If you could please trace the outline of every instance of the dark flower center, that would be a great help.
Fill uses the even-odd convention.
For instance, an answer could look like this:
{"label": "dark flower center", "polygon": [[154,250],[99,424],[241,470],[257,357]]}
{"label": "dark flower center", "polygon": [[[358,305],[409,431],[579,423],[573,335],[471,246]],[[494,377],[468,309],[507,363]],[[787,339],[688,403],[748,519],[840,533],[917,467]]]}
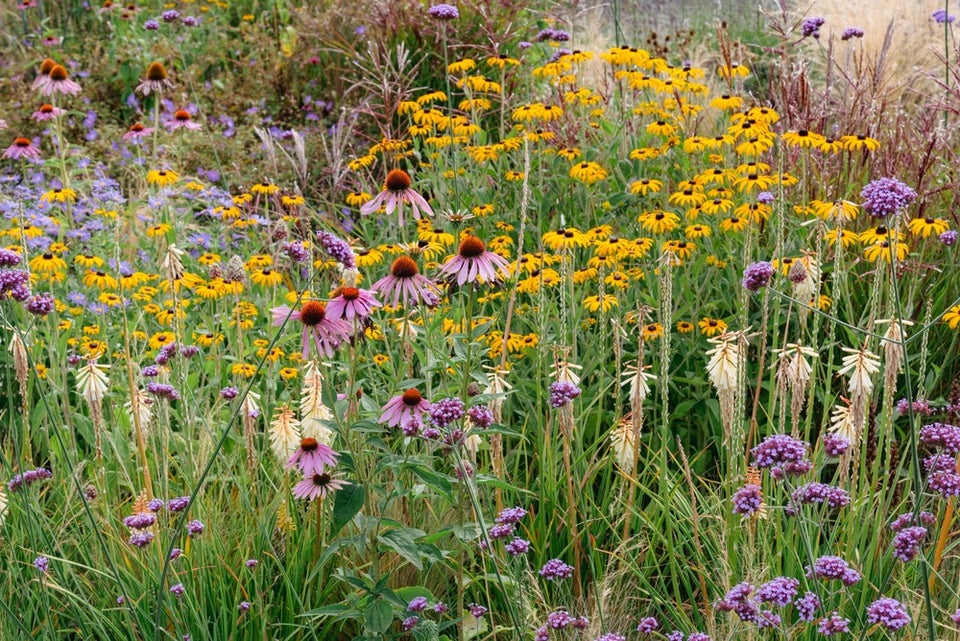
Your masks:
{"label": "dark flower center", "polygon": [[44,260],[50,260],[53,258],[53,254],[51,253],[44,253],[42,256]]}
{"label": "dark flower center", "polygon": [[405,391],[402,396],[402,401],[404,405],[411,407],[418,405],[422,401],[422,396],[418,390],[412,388]]}
{"label": "dark flower center", "polygon": [[325,487],[329,484],[333,477],[328,473],[324,472],[325,473],[313,475],[312,480],[313,484],[318,487]]}
{"label": "dark flower center", "polygon": [[44,75],[49,75],[51,71],[57,64],[54,60],[48,58],[44,60],[42,64],[40,69],[40,73]]}
{"label": "dark flower center", "polygon": [[391,267],[391,274],[397,278],[412,278],[418,274],[418,268],[416,262],[408,256],[399,256],[393,263]]}
{"label": "dark flower center", "polygon": [[388,174],[386,180],[386,187],[388,191],[395,192],[402,192],[411,188],[411,179],[408,173],[401,169],[393,169]]}
{"label": "dark flower center", "polygon": [[486,250],[483,241],[474,236],[467,236],[460,244],[459,251],[459,255],[465,258],[474,258],[482,256]]}
{"label": "dark flower center", "polygon": [[809,135],[809,131],[805,130],[802,129],[798,131],[798,136],[803,137],[805,137]]}
{"label": "dark flower center", "polygon": [[130,127],[130,131],[133,132],[137,133],[143,131],[145,127],[141,124],[140,123],[136,123]]}
{"label": "dark flower center", "polygon": [[15,140],[14,143],[17,147],[25,148],[31,146],[31,141],[26,138],[20,137]]}
{"label": "dark flower center", "polygon": [[63,81],[67,79],[68,75],[67,71],[62,65],[56,65],[50,70],[49,75],[50,79],[54,81]]}
{"label": "dark flower center", "polygon": [[174,115],[174,119],[184,122],[192,120],[190,114],[185,110],[177,110]]}
{"label": "dark flower center", "polygon": [[316,326],[325,319],[325,305],[318,301],[309,300],[302,304],[301,311],[301,315],[300,319],[303,324],[310,327]]}
{"label": "dark flower center", "polygon": [[45,104],[40,107],[40,112],[45,114],[50,113],[52,113],[54,108],[51,104]]}
{"label": "dark flower center", "polygon": [[340,295],[346,300],[355,300],[359,298],[360,294],[359,289],[352,287],[344,287]]}
{"label": "dark flower center", "polygon": [[314,451],[318,449],[318,444],[317,440],[311,437],[307,437],[302,439],[300,448],[305,452],[309,453]]}
{"label": "dark flower center", "polygon": [[147,73],[147,79],[151,81],[162,81],[167,79],[167,73],[161,62],[152,62],[148,68]]}

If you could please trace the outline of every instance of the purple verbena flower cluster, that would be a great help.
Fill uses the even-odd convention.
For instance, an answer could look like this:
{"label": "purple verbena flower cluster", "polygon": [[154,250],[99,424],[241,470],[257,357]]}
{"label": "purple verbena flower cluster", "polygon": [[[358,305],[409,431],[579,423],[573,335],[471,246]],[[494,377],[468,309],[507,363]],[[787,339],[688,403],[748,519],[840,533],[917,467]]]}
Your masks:
{"label": "purple verbena flower cluster", "polygon": [[806,578],[811,578],[815,577],[824,580],[839,580],[848,587],[856,584],[862,579],[862,575],[856,570],[850,567],[846,561],[839,557],[827,555],[816,559],[812,568],[807,566]]}
{"label": "purple verbena flower cluster", "polygon": [[825,18],[818,16],[804,19],[801,24],[801,33],[803,37],[812,37],[819,40],[820,34],[819,29],[825,22]]}
{"label": "purple verbena flower cluster", "polygon": [[893,214],[908,206],[916,200],[917,194],[912,188],[896,179],[884,177],[871,181],[861,191],[862,206],[865,211],[875,217],[882,217]]}
{"label": "purple verbena flower cluster", "polygon": [[889,631],[895,631],[905,626],[911,622],[911,618],[902,604],[896,600],[888,597],[881,597],[869,605],[866,610],[868,623],[873,624],[879,624]]}
{"label": "purple verbena flower cluster", "polygon": [[798,487],[792,494],[792,498],[796,505],[811,504],[825,504],[834,510],[849,505],[850,499],[848,492],[842,488],[818,482],[813,482]]}
{"label": "purple verbena flower cluster", "polygon": [[757,292],[762,288],[768,286],[774,273],[774,269],[771,262],[766,261],[761,261],[750,264],[744,271],[742,283],[743,287],[752,292]]}
{"label": "purple verbena flower cluster", "polygon": [[550,385],[549,389],[550,395],[550,403],[553,408],[560,408],[566,406],[574,399],[580,396],[582,390],[576,385],[567,381],[556,381]]}
{"label": "purple verbena flower cluster", "polygon": [[465,406],[463,401],[458,398],[447,398],[434,402],[429,412],[429,418],[434,425],[441,428],[446,427],[462,418],[465,414]]}
{"label": "purple verbena flower cluster", "polygon": [[[327,254],[343,265],[345,269],[352,269],[356,268],[356,259],[352,249],[347,242],[328,232],[320,230],[317,234],[318,243],[323,247]],[[436,5],[439,6],[448,6],[446,5]]]}
{"label": "purple verbena flower cluster", "polygon": [[52,478],[52,472],[44,468],[38,468],[14,475],[8,483],[7,488],[10,493],[15,493],[25,486],[29,486],[36,482]]}
{"label": "purple verbena flower cluster", "polygon": [[759,510],[763,503],[762,490],[760,486],[752,484],[747,484],[739,489],[731,499],[734,505],[733,512],[737,514],[750,515]]}
{"label": "purple verbena flower cluster", "polygon": [[894,538],[893,543],[893,557],[904,562],[909,562],[915,559],[927,534],[927,529],[919,526],[905,528],[899,531]]}
{"label": "purple verbena flower cluster", "polygon": [[855,38],[862,38],[865,34],[864,30],[857,27],[848,27],[841,33],[841,40],[846,41]]}
{"label": "purple verbena flower cluster", "polygon": [[546,562],[539,571],[539,575],[547,580],[554,581],[565,579],[572,577],[574,568],[568,565],[559,559],[554,558]]}

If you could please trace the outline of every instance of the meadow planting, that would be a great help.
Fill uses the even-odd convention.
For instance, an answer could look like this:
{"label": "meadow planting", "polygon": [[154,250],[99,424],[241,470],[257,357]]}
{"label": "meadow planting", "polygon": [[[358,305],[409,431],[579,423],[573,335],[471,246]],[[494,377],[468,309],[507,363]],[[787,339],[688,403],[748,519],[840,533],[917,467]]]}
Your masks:
{"label": "meadow planting", "polygon": [[909,14],[850,25],[826,10],[768,2],[728,20],[715,7],[685,8],[682,17],[642,16],[639,4],[520,1],[292,3],[281,0],[23,2],[0,9],[0,512],[0,639],[132,640],[703,641],[842,638],[959,639],[960,631],[960,284],[958,248],[960,73],[949,4],[918,2]]}

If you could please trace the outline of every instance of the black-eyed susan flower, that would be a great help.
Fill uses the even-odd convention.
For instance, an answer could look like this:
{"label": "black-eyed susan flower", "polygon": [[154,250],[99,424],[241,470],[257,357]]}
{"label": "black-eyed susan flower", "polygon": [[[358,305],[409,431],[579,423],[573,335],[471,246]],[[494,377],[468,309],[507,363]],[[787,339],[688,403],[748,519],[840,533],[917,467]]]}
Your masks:
{"label": "black-eyed susan flower", "polygon": [[949,229],[949,225],[946,220],[929,217],[923,218],[915,218],[908,223],[908,227],[910,231],[914,236],[918,236],[924,238],[928,238],[932,234],[938,236]]}
{"label": "black-eyed susan flower", "polygon": [[753,193],[754,190],[759,191],[766,190],[773,182],[772,176],[752,173],[736,179],[734,185],[740,193]]}
{"label": "black-eyed susan flower", "polygon": [[893,255],[898,262],[904,260],[909,253],[909,248],[907,244],[895,240],[892,247],[888,239],[872,244],[864,250],[864,257],[870,262],[891,262]]}
{"label": "black-eyed susan flower", "polygon": [[572,227],[568,227],[545,233],[542,237],[542,243],[553,251],[558,251],[580,247],[586,247],[590,242],[589,237],[581,231]]}
{"label": "black-eyed susan flower", "polygon": [[116,279],[102,271],[98,270],[89,270],[84,276],[83,281],[86,286],[91,287],[95,287],[101,290],[111,289],[115,289],[118,287],[118,283]]}
{"label": "black-eyed susan flower", "polygon": [[675,133],[678,130],[676,126],[664,120],[658,120],[649,124],[646,128],[646,132],[652,135],[669,136]]}
{"label": "black-eyed susan flower", "polygon": [[517,171],[509,171],[505,172],[504,177],[507,181],[514,182],[521,182],[524,178],[524,173]]}
{"label": "black-eyed susan flower", "polygon": [[571,168],[569,173],[570,177],[585,183],[591,185],[606,178],[608,174],[598,163],[585,161],[575,164]]}
{"label": "black-eyed susan flower", "polygon": [[633,194],[647,195],[649,193],[659,193],[661,190],[663,185],[662,181],[654,179],[648,179],[644,178],[633,182],[630,185],[630,192]]}
{"label": "black-eyed susan flower", "polygon": [[596,313],[599,309],[603,313],[607,313],[614,307],[619,305],[617,298],[611,294],[603,294],[599,295],[589,296],[584,299],[583,304],[586,309],[592,313]]}
{"label": "black-eyed susan flower", "polygon": [[634,149],[630,152],[629,157],[631,159],[643,161],[653,159],[658,157],[662,154],[658,148],[650,147]]}
{"label": "black-eyed susan flower", "polygon": [[581,151],[577,148],[562,148],[556,152],[558,156],[563,158],[569,161],[573,161],[581,155]]}
{"label": "black-eyed susan flower", "polygon": [[842,248],[848,248],[859,240],[859,235],[852,231],[839,229],[832,229],[824,236],[829,244],[835,247],[839,244]]}
{"label": "black-eyed susan flower", "polygon": [[672,231],[678,227],[680,223],[679,217],[672,212],[667,212],[660,210],[653,210],[655,211],[645,212],[639,216],[638,220],[644,229],[655,234],[667,233]]}
{"label": "black-eyed susan flower", "polygon": [[174,184],[178,180],[179,176],[176,172],[169,170],[152,170],[147,172],[147,182],[152,185],[161,187],[165,187]]}
{"label": "black-eyed susan flower", "polygon": [[52,273],[66,270],[67,266],[65,261],[51,252],[47,252],[36,256],[29,261],[30,268],[33,272],[44,273]]}
{"label": "black-eyed susan flower", "polygon": [[163,237],[172,229],[171,225],[164,223],[159,223],[146,228],[145,233],[148,237],[153,238]]}
{"label": "black-eyed susan flower", "polygon": [[72,203],[76,202],[77,196],[76,192],[72,189],[68,188],[57,188],[46,192],[40,197],[41,202],[51,202]]}
{"label": "black-eyed susan flower", "polygon": [[743,101],[742,97],[725,94],[713,99],[710,103],[710,107],[719,110],[733,110],[740,109],[743,105]]}
{"label": "black-eyed susan flower", "polygon": [[947,323],[950,329],[957,329],[958,325],[960,325],[960,305],[951,307],[947,312],[945,312],[942,317],[943,322]]}
{"label": "black-eyed susan flower", "polygon": [[721,198],[712,198],[714,199],[704,201],[700,206],[703,213],[711,215],[725,214],[733,208],[734,204],[732,200]]}
{"label": "black-eyed susan flower", "polygon": [[867,246],[888,240],[888,234],[892,239],[897,240],[899,239],[899,233],[895,230],[889,231],[887,227],[879,224],[879,226],[868,229],[860,233],[860,241]]}
{"label": "black-eyed susan flower", "polygon": [[801,129],[796,131],[789,131],[781,135],[781,140],[785,143],[791,146],[799,147],[818,148],[825,140],[824,136],[805,129]]}
{"label": "black-eyed susan flower", "polygon": [[283,277],[281,273],[268,267],[255,270],[250,274],[250,280],[257,285],[265,287],[270,287],[278,285],[283,282]]}
{"label": "black-eyed susan flower", "polygon": [[175,341],[175,335],[171,332],[164,331],[162,332],[158,332],[152,335],[148,340],[148,344],[151,349],[156,350]]}
{"label": "black-eyed susan flower", "polygon": [[719,229],[724,232],[741,232],[745,230],[751,221],[746,218],[740,218],[736,216],[732,216],[724,219],[719,223]]}
{"label": "black-eyed susan flower", "polygon": [[694,224],[686,227],[684,231],[686,238],[693,240],[704,237],[708,237],[712,234],[712,230],[709,226],[701,224]]}
{"label": "black-eyed susan flower", "polygon": [[856,151],[862,149],[866,149],[869,151],[874,151],[879,148],[879,141],[864,135],[846,135],[841,137],[839,142],[844,150],[851,151]]}
{"label": "black-eyed susan flower", "polygon": [[683,333],[688,333],[692,332],[694,328],[693,324],[687,321],[682,320],[677,322],[676,327],[678,332]]}
{"label": "black-eyed susan flower", "polygon": [[727,325],[723,320],[707,317],[703,317],[698,324],[698,325],[702,334],[708,337],[713,337],[714,335],[723,333],[727,330]]}
{"label": "black-eyed susan flower", "polygon": [[641,336],[644,341],[654,340],[662,337],[663,332],[663,328],[661,324],[655,322],[644,325]]}
{"label": "black-eyed susan flower", "polygon": [[619,271],[615,271],[604,277],[604,283],[611,288],[623,291],[628,288],[630,283],[630,278],[624,273]]}
{"label": "black-eyed susan flower", "polygon": [[859,213],[859,208],[856,204],[845,200],[839,199],[831,202],[827,202],[816,200],[810,202],[810,206],[819,218],[830,221],[847,222],[855,220]]}
{"label": "black-eyed susan flower", "polygon": [[303,205],[305,202],[305,198],[300,195],[283,195],[281,198],[281,204],[286,207],[295,207]]}

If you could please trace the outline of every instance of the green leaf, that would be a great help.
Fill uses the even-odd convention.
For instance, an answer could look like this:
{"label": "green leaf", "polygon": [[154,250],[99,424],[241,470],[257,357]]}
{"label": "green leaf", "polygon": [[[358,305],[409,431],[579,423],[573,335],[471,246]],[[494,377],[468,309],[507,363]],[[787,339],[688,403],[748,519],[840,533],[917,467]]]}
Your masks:
{"label": "green leaf", "polygon": [[367,605],[364,617],[365,628],[371,632],[382,634],[389,630],[393,620],[393,606],[385,600],[378,599]]}
{"label": "green leaf", "polygon": [[423,566],[417,546],[410,530],[402,529],[392,529],[385,532],[378,537],[378,540],[392,549],[418,569],[422,570]]}
{"label": "green leaf", "polygon": [[451,485],[449,481],[441,475],[430,469],[420,465],[411,465],[412,472],[427,485],[433,489],[449,497],[451,490]]}
{"label": "green leaf", "polygon": [[331,537],[335,535],[361,511],[365,501],[365,486],[357,484],[351,484],[337,491],[335,496],[331,529]]}

